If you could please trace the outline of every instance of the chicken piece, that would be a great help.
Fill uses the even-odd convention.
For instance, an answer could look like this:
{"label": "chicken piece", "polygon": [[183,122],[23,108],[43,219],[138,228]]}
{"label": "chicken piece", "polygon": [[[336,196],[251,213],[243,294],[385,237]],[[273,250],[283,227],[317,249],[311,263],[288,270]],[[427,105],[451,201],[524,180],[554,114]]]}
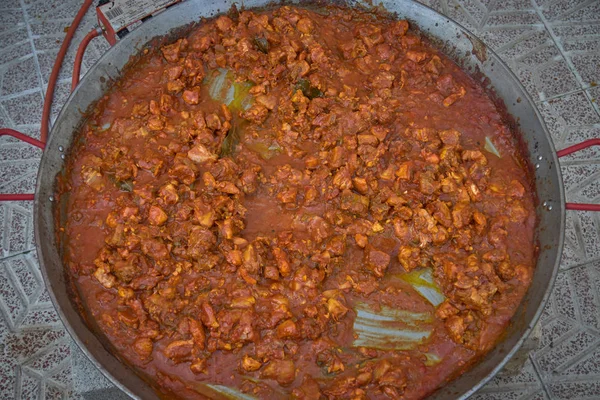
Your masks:
{"label": "chicken piece", "polygon": [[341,197],[340,208],[343,210],[349,211],[354,214],[361,215],[367,215],[369,208],[369,198],[355,193],[348,189],[346,189],[341,193]]}
{"label": "chicken piece", "polygon": [[328,237],[329,237],[331,233],[331,229],[328,223],[322,218],[318,216],[313,216],[310,220],[307,225],[308,231],[312,238],[316,243],[320,243]]}
{"label": "chicken piece", "polygon": [[275,258],[279,272],[284,278],[290,275],[291,269],[289,262],[287,258],[287,254],[279,247],[274,247],[272,250],[273,255]]}
{"label": "chicken piece", "polygon": [[149,210],[148,218],[148,222],[152,225],[159,226],[163,224],[167,221],[168,217],[166,213],[159,207],[155,205],[152,205]]}
{"label": "chicken piece", "polygon": [[140,337],[134,341],[132,346],[134,350],[142,360],[148,360],[152,354],[153,350],[153,343],[151,339],[146,337]]}
{"label": "chicken piece", "polygon": [[260,104],[254,104],[251,108],[246,111],[241,113],[241,117],[247,120],[252,122],[257,125],[260,125],[267,119],[269,111],[266,107]]}
{"label": "chicken piece", "polygon": [[166,45],[161,47],[161,51],[165,59],[170,62],[176,62],[179,60],[180,52],[186,41],[184,42],[185,39],[178,39],[174,44]]}
{"label": "chicken piece", "polygon": [[296,324],[292,319],[288,319],[277,326],[276,331],[277,337],[283,339],[287,339],[294,338],[298,336],[298,329]]}
{"label": "chicken piece", "polygon": [[171,205],[176,204],[179,200],[179,196],[176,188],[172,183],[168,183],[160,188],[158,192],[158,193],[166,204]]}
{"label": "chicken piece", "polygon": [[281,385],[285,386],[289,385],[295,380],[296,370],[294,362],[291,360],[273,360],[266,366],[265,366],[261,374],[261,378],[274,379]]}
{"label": "chicken piece", "polygon": [[262,367],[262,363],[254,358],[251,357],[245,354],[240,363],[241,367],[244,371],[251,372],[255,371],[261,368]]}
{"label": "chicken piece", "polygon": [[225,32],[229,30],[233,26],[233,22],[230,17],[224,16],[220,16],[215,22],[215,23],[217,27],[221,32]]}
{"label": "chicken piece", "polygon": [[194,344],[194,340],[175,340],[167,345],[163,351],[164,355],[168,358],[172,360],[176,364],[190,360]]}
{"label": "chicken piece", "polygon": [[456,204],[452,210],[452,214],[453,224],[456,228],[462,228],[469,224],[471,219],[472,213],[471,207],[470,207],[469,203],[461,202]]}
{"label": "chicken piece", "polygon": [[453,129],[448,129],[450,130],[444,130],[439,132],[439,136],[442,142],[446,145],[451,147],[455,147],[459,145],[460,136],[460,132],[457,131]]}
{"label": "chicken piece", "polygon": [[365,251],[365,262],[364,264],[367,269],[376,276],[380,278],[384,276],[385,272],[389,265],[391,259],[390,255],[384,252],[377,250],[372,247],[367,247]]}
{"label": "chicken piece", "polygon": [[97,268],[93,275],[105,288],[112,288],[117,282],[116,277],[109,273],[110,272],[108,265]]}
{"label": "chicken piece", "polygon": [[441,319],[444,320],[454,315],[458,314],[459,310],[455,307],[447,300],[446,300],[441,304],[439,305],[436,311],[436,315]]}
{"label": "chicken piece", "polygon": [[210,161],[217,161],[217,155],[209,151],[205,146],[201,144],[197,144],[189,150],[187,154],[188,158],[195,162],[200,163],[204,163]]}
{"label": "chicken piece", "polygon": [[398,254],[398,260],[405,270],[409,272],[416,268],[420,265],[420,260],[419,260],[421,252],[419,248],[407,245],[404,245],[400,247]]}
{"label": "chicken piece", "polygon": [[195,87],[189,90],[184,90],[182,97],[183,99],[187,104],[194,105],[198,104],[200,100],[200,91],[201,91],[200,87]]}

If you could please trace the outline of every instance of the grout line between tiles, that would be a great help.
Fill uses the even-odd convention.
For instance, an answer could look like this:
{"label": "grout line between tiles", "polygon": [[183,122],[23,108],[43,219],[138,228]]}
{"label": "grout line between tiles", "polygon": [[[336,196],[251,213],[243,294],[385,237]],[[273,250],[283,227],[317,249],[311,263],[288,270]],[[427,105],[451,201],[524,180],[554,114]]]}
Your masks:
{"label": "grout line between tiles", "polygon": [[[559,51],[562,57],[565,61],[571,72],[575,77],[581,89],[585,89],[585,85],[583,84],[583,80],[581,76],[575,67],[570,57],[568,57],[561,42],[558,39],[558,38],[554,32],[550,23],[543,14],[540,8],[536,3],[535,0],[531,0],[531,3],[538,16],[544,25],[552,40]],[[600,110],[597,105],[592,102],[592,98],[587,90],[584,90],[584,94],[585,96],[597,115],[600,116]]]}
{"label": "grout line between tiles", "polygon": [[531,353],[528,356],[528,357],[532,365],[532,368],[536,376],[539,381],[543,391],[548,399],[552,399],[553,398],[548,390],[535,362]]}
{"label": "grout line between tiles", "polygon": [[538,104],[555,100],[560,99],[567,96],[580,93],[584,91],[585,91],[585,89],[579,88],[580,89],[575,89],[561,93],[560,94],[549,97],[545,97],[545,98],[540,100],[536,100],[535,103]]}
{"label": "grout line between tiles", "polygon": [[0,263],[4,262],[9,261],[13,258],[15,258],[22,255],[25,255],[34,251],[36,250],[34,249],[26,249],[28,250],[23,250],[18,252],[12,253],[10,255],[2,257],[0,257]]}
{"label": "grout line between tiles", "polygon": [[557,18],[563,18],[584,8],[598,0],[589,0],[587,1],[577,5],[574,7],[558,15]]}
{"label": "grout line between tiles", "polygon": [[20,4],[23,14],[28,37],[30,43],[34,61],[35,68],[38,76],[38,86],[42,92],[42,98],[44,97],[45,93],[42,76],[41,69],[38,57],[36,52],[35,45],[33,40],[33,36],[29,20],[29,16],[25,5],[24,0],[19,0]]}

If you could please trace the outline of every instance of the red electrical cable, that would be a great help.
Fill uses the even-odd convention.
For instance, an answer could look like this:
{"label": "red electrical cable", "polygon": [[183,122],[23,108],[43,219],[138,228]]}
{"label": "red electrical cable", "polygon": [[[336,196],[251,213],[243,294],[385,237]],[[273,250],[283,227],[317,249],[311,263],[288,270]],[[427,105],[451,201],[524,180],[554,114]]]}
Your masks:
{"label": "red electrical cable", "polygon": [[46,144],[36,139],[30,137],[22,133],[12,129],[8,128],[0,128],[0,136],[6,135],[14,137],[20,140],[40,148],[40,149],[44,149],[45,145]]}
{"label": "red electrical cable", "polygon": [[85,0],[68,30],[65,38],[58,53],[49,79],[46,93],[44,103],[41,123],[40,136],[40,140],[45,143],[48,137],[51,107],[56,83],[62,64],[70,43],[83,17],[93,2],[93,0]]}
{"label": "red electrical cable", "polygon": [[592,139],[589,139],[571,146],[559,151],[557,151],[557,155],[559,158],[565,156],[592,146],[600,146],[600,138],[596,139],[596,138]]}
{"label": "red electrical cable", "polygon": [[101,33],[101,28],[96,28],[88,33],[83,39],[80,44],[77,51],[74,62],[72,77],[72,81],[71,92],[75,89],[79,82],[80,71],[83,58],[86,48],[92,39],[100,35]]}
{"label": "red electrical cable", "polygon": [[[20,140],[40,148],[44,149],[48,137],[50,113],[55,87],[63,61],[72,38],[83,17],[93,2],[93,0],[85,0],[68,30],[64,40],[58,53],[49,79],[44,102],[41,124],[40,135],[40,140],[34,139],[17,131],[7,128],[0,128],[0,136],[7,135],[12,136]],[[34,200],[34,194],[0,194],[0,201]],[[81,53],[78,57],[82,58],[86,46],[93,37],[91,37],[84,45],[79,47],[78,54]],[[81,66],[81,59],[74,61]]]}

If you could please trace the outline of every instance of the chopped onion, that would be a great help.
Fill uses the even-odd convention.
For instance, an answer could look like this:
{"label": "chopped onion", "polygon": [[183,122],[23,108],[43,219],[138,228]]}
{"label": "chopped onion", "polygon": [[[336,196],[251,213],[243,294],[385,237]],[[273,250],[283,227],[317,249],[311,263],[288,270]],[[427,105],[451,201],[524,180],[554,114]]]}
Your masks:
{"label": "chopped onion", "polygon": [[205,384],[210,388],[216,391],[223,396],[228,399],[235,400],[256,400],[256,398],[243,393],[235,389],[226,386],[210,384]]}
{"label": "chopped onion", "polygon": [[499,158],[501,158],[501,155],[489,137],[486,137],[485,140],[485,144],[484,149],[490,153],[491,153],[498,157]]}
{"label": "chopped onion", "polygon": [[440,357],[435,354],[431,353],[424,353],[425,358],[426,356],[426,361],[424,362],[426,366],[433,366],[440,363],[442,360]]}
{"label": "chopped onion", "polygon": [[397,309],[381,306],[379,311],[375,312],[368,305],[360,303],[355,306],[356,316],[353,327],[355,335],[353,346],[386,349],[407,350],[415,348],[429,338],[432,332],[431,324],[434,316],[430,313],[419,313],[406,310]]}
{"label": "chopped onion", "polygon": [[431,268],[424,268],[422,269],[415,270],[408,273],[399,275],[399,278],[408,283],[422,296],[429,301],[432,305],[436,307],[444,301],[445,297],[441,290],[434,281]]}
{"label": "chopped onion", "polygon": [[239,390],[226,386],[215,384],[197,383],[193,385],[194,390],[206,398],[211,399],[236,400],[256,400],[256,398],[241,392]]}
{"label": "chopped onion", "polygon": [[205,82],[209,88],[209,94],[212,99],[227,105],[233,109],[240,111],[244,111],[251,107],[254,98],[249,93],[249,92],[253,85],[251,82],[237,82],[236,83],[234,73],[227,69],[221,68],[212,74]]}

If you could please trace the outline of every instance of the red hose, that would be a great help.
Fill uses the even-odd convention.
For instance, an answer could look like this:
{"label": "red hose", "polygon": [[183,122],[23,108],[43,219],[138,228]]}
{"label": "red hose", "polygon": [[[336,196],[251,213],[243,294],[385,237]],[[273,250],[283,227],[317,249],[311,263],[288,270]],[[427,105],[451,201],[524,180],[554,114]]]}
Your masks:
{"label": "red hose", "polygon": [[[48,137],[49,127],[50,112],[56,84],[62,64],[70,43],[83,17],[93,2],[93,0],[85,0],[68,30],[64,40],[58,53],[49,79],[45,96],[41,123],[40,136],[40,140],[34,139],[15,130],[7,128],[0,128],[0,136],[7,135],[11,136],[37,147],[44,149]],[[85,49],[91,39],[98,35],[99,31],[95,29],[92,35],[92,32],[88,33],[79,47],[76,55],[75,64],[77,68],[77,82],[78,80],[81,63]],[[34,194],[0,194],[0,201],[9,201],[34,200]]]}
{"label": "red hose", "polygon": [[71,92],[75,89],[79,82],[80,71],[83,58],[86,48],[92,39],[100,35],[101,31],[100,28],[96,28],[88,33],[83,39],[80,44],[77,51],[74,62],[72,77],[72,81]]}
{"label": "red hose", "polygon": [[571,146],[559,151],[557,151],[557,155],[559,158],[565,156],[592,146],[600,146],[600,138],[595,138],[593,139],[589,139]]}
{"label": "red hose", "polygon": [[8,128],[0,128],[0,136],[6,135],[14,137],[20,140],[40,148],[40,149],[44,149],[45,145],[46,144],[36,139],[30,137],[22,133],[12,129]]}
{"label": "red hose", "polygon": [[70,43],[83,17],[93,2],[93,0],[85,0],[68,30],[65,38],[58,53],[49,79],[46,93],[44,103],[41,123],[40,136],[40,140],[45,143],[48,137],[51,107],[56,84],[62,64]]}
{"label": "red hose", "polygon": [[596,212],[600,211],[600,204],[596,204],[576,203],[566,203],[564,207],[568,210],[587,211],[596,211]]}

